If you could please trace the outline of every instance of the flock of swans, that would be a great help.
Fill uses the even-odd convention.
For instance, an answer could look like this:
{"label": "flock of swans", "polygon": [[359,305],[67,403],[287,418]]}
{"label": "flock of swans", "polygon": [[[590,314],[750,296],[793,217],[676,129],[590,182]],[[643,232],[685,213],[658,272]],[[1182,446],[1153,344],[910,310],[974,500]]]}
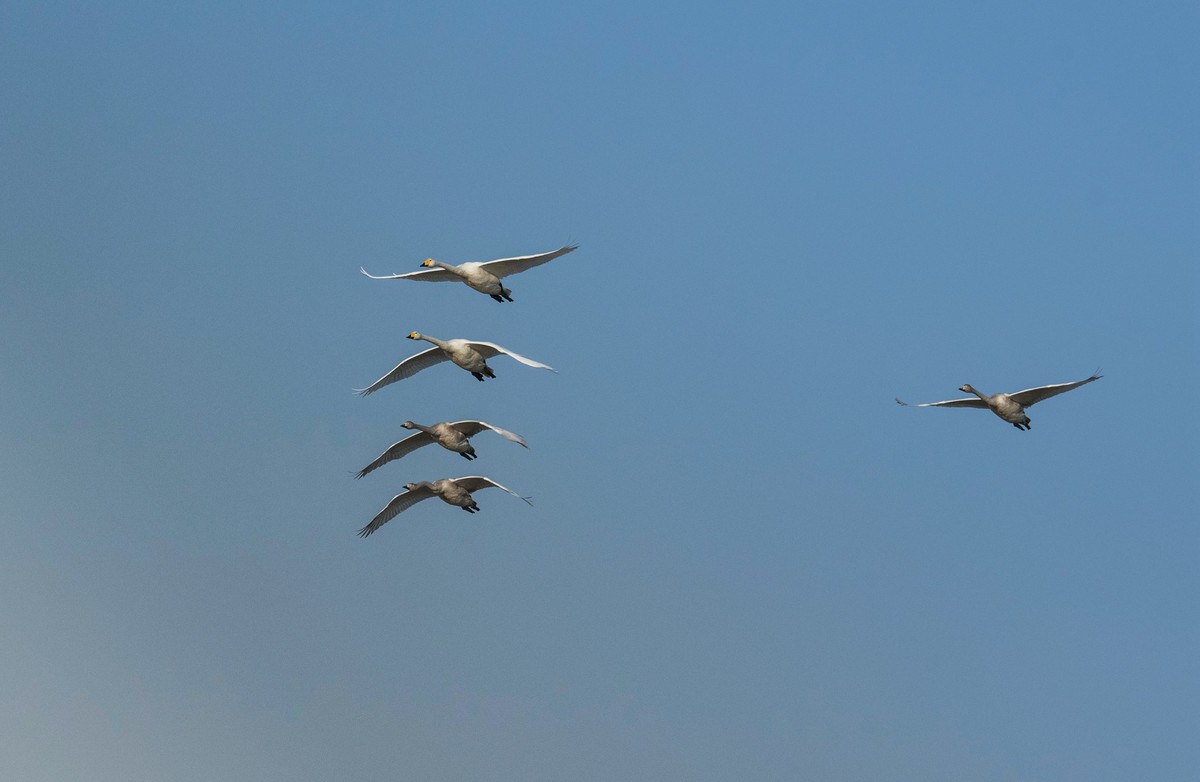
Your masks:
{"label": "flock of swans", "polygon": [[[553,368],[488,341],[461,339],[444,340],[412,331],[407,338],[429,342],[434,346],[405,359],[371,385],[354,391],[363,397],[440,363],[451,362],[481,381],[497,377],[486,360],[503,354],[524,365],[556,372]],[[420,271],[389,275],[373,275],[360,267],[361,274],[375,280],[459,281],[501,303],[513,301],[512,291],[503,284],[502,279],[548,262],[575,250],[578,245],[570,244],[546,253],[455,265],[427,258]],[[423,425],[405,420],[403,427],[417,432],[393,444],[355,475],[357,479],[426,445],[436,444],[471,461],[478,456],[469,439],[487,429],[526,448],[526,442],[519,435],[480,420],[466,420]],[[435,496],[472,514],[480,510],[471,494],[487,488],[497,488],[531,504],[530,500],[485,476],[467,476],[405,484],[405,491],[395,496],[358,534],[364,538],[416,503]],[[1032,423],[1025,410],[1041,401],[1088,384],[1102,377],[1098,370],[1089,377],[1078,381],[1040,386],[1011,393],[985,394],[966,383],[958,389],[971,397],[911,405],[896,398],[898,405],[918,407],[962,407],[992,410],[995,415],[1020,430],[1029,431]]]}
{"label": "flock of swans", "polygon": [[[451,362],[481,381],[497,377],[486,361],[503,354],[524,365],[556,372],[552,367],[521,355],[491,342],[465,339],[444,340],[412,330],[407,339],[429,342],[434,346],[407,358],[370,385],[354,391],[362,397],[440,363]],[[502,278],[531,269],[575,250],[577,245],[571,244],[547,253],[456,265],[428,259],[421,264],[422,270],[405,274],[373,275],[360,267],[361,273],[372,279],[405,279],[423,281],[459,281],[501,303],[513,301],[512,291],[501,282]],[[472,461],[478,456],[469,439],[487,429],[528,449],[525,439],[516,434],[483,421],[464,420],[455,422],[442,422],[427,426],[405,420],[403,427],[417,432],[391,445],[354,476],[361,478],[390,462],[401,458],[421,447],[435,443]],[[487,488],[498,488],[533,505],[529,500],[486,476],[473,475],[404,484],[405,491],[395,496],[357,533],[362,537],[369,536],[397,515],[422,500],[436,497],[469,513],[480,511],[472,494]]]}

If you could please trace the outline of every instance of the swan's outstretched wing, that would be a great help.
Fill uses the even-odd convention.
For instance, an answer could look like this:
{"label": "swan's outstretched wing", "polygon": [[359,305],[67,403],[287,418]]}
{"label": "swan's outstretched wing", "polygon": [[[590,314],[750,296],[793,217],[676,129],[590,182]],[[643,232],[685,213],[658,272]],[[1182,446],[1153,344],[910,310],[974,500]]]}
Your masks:
{"label": "swan's outstretched wing", "polygon": [[524,439],[514,433],[492,425],[482,421],[469,420],[465,421],[451,422],[451,426],[456,429],[468,438],[473,436],[486,429],[493,431],[505,438],[517,443],[527,448],[528,447]]}
{"label": "swan's outstretched wing", "polygon": [[1087,379],[1078,381],[1032,388],[1009,394],[1009,397],[1024,407],[1028,407],[1043,400],[1074,389],[1085,384],[1092,382],[1102,377],[1098,371]]}
{"label": "swan's outstretched wing", "polygon": [[364,396],[368,395],[389,384],[409,377],[424,369],[449,359],[440,347],[433,347],[404,360],[385,375],[364,389],[355,389],[355,393]]}
{"label": "swan's outstretched wing", "polygon": [[467,476],[453,479],[456,484],[467,491],[473,493],[480,490],[493,487],[498,488],[512,495],[521,499],[531,506],[533,505],[530,498],[522,496],[489,478],[482,476]]}
{"label": "swan's outstretched wing", "polygon": [[382,454],[361,470],[353,477],[357,479],[362,477],[389,462],[402,457],[419,448],[434,442],[433,436],[423,431],[412,435],[388,447]]}
{"label": "swan's outstretched wing", "polygon": [[978,397],[970,397],[968,398],[942,401],[930,403],[912,404],[911,405],[896,398],[896,402],[903,406],[932,407],[940,406],[947,407],[956,407],[977,408],[988,409],[988,404]]}
{"label": "swan's outstretched wing", "polygon": [[467,344],[478,352],[486,359],[501,354],[507,355],[524,364],[532,367],[545,369],[557,373],[554,368],[544,364],[525,357],[513,352],[493,343],[480,341],[473,341],[467,340]]}
{"label": "swan's outstretched wing", "polygon": [[369,278],[378,280],[399,279],[409,279],[423,281],[461,281],[462,278],[450,271],[439,268],[425,269],[409,273],[377,276],[366,272],[364,267],[360,267],[360,272]]}
{"label": "swan's outstretched wing", "polygon": [[578,244],[571,244],[550,252],[534,255],[500,259],[480,263],[481,268],[499,277],[513,275],[545,263],[572,251],[577,248]]}
{"label": "swan's outstretched wing", "polygon": [[370,523],[358,531],[359,537],[366,537],[374,532],[401,512],[421,501],[435,496],[430,486],[426,483],[417,485],[414,489],[408,490],[396,496],[372,519]]}

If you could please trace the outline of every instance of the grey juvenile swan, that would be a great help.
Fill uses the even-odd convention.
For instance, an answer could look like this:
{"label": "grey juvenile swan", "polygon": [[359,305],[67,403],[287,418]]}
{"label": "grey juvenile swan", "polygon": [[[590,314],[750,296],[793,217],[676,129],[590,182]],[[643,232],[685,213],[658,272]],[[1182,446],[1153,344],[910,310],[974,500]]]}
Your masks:
{"label": "grey juvenile swan", "polygon": [[[1025,413],[1025,409],[1040,401],[1074,389],[1103,377],[1098,371],[1087,379],[1078,381],[1031,388],[1009,394],[1001,393],[989,396],[984,394],[966,383],[958,390],[975,395],[967,398],[911,405],[921,407],[939,406],[944,407],[963,407],[989,409],[1006,422],[1010,423],[1020,430],[1030,430],[1030,419]],[[905,406],[910,406],[897,398],[896,403]]]}
{"label": "grey juvenile swan", "polygon": [[466,420],[454,422],[441,422],[428,427],[407,420],[402,424],[403,428],[420,430],[417,433],[391,445],[378,457],[354,476],[360,478],[389,462],[402,457],[423,446],[436,443],[446,449],[458,453],[469,461],[477,457],[469,438],[485,430],[490,430],[528,449],[526,442],[518,435],[482,421]]}
{"label": "grey juvenile swan", "polygon": [[431,342],[434,347],[407,358],[382,377],[366,388],[354,390],[361,396],[368,395],[389,384],[410,377],[420,371],[436,364],[449,360],[468,371],[480,382],[486,377],[495,378],[493,371],[486,363],[486,359],[503,354],[529,366],[556,372],[552,367],[522,356],[490,342],[456,339],[445,341],[413,331],[406,338]]}
{"label": "grey juvenile swan", "polygon": [[519,495],[489,478],[482,476],[467,476],[458,478],[450,478],[429,482],[410,483],[405,485],[406,491],[396,496],[364,527],[358,531],[359,537],[365,537],[376,531],[383,525],[400,513],[418,502],[436,496],[449,504],[457,506],[472,514],[480,510],[470,493],[489,488],[498,488],[532,505],[530,499]]}
{"label": "grey juvenile swan", "polygon": [[533,255],[499,259],[485,262],[468,262],[458,265],[450,264],[427,258],[420,266],[429,268],[411,273],[375,276],[360,268],[360,272],[371,279],[407,279],[423,281],[461,281],[473,289],[486,294],[498,302],[513,301],[510,290],[501,284],[501,278],[519,273],[550,261],[574,250],[579,245],[571,244],[549,252]]}

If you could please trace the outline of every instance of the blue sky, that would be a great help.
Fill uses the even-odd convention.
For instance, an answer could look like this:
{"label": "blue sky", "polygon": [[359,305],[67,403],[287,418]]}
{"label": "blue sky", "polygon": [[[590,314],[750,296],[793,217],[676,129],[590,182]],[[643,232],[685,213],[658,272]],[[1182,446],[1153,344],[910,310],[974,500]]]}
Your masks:
{"label": "blue sky", "polygon": [[[1192,780],[1200,771],[1196,412],[1185,400],[1197,383],[1197,11],[1194,4],[766,4],[756,7],[615,3],[598,10],[551,4],[172,6],[8,3],[0,14],[0,595],[0,772],[20,780],[648,779]],[[402,337],[410,331],[494,341],[559,369],[557,376],[498,359],[487,384],[445,365],[361,399],[351,394],[420,348]],[[579,251],[510,281],[516,302],[500,305],[461,286],[369,281],[357,272],[410,272],[427,256],[457,262],[545,251],[574,240]],[[350,476],[404,433],[400,422],[480,418],[524,435],[530,451],[481,434],[475,463],[427,448],[355,482]],[[479,494],[480,515],[423,502],[365,541],[353,534],[408,481],[478,473],[534,498],[535,508],[495,490]],[[893,402],[950,399],[965,382],[991,393],[1083,378],[1100,366],[1104,379],[1030,409],[1033,431],[1023,434],[983,411],[898,408]]]}

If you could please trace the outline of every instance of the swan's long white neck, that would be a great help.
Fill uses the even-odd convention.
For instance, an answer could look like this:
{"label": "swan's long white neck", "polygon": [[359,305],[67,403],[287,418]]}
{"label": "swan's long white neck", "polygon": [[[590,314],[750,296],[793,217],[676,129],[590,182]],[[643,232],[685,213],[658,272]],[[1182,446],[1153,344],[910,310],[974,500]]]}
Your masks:
{"label": "swan's long white neck", "polygon": [[406,422],[412,426],[409,427],[426,433],[433,434],[433,428],[417,423],[410,421]]}
{"label": "swan's long white neck", "polygon": [[447,343],[437,338],[422,334],[418,332],[416,338],[422,340],[429,342],[443,349],[447,348]]}

